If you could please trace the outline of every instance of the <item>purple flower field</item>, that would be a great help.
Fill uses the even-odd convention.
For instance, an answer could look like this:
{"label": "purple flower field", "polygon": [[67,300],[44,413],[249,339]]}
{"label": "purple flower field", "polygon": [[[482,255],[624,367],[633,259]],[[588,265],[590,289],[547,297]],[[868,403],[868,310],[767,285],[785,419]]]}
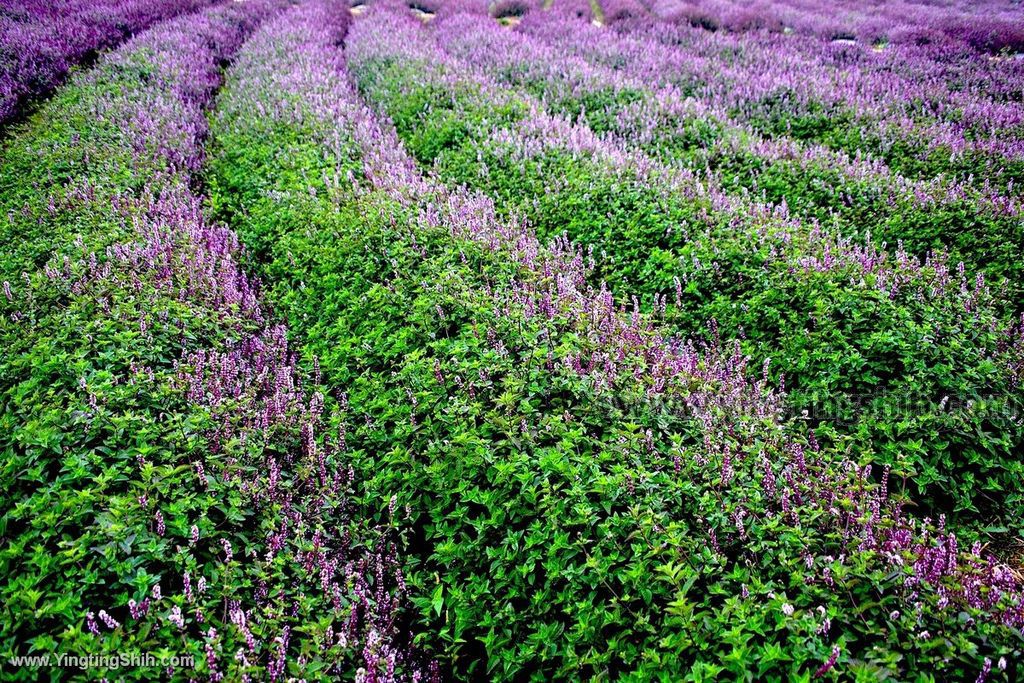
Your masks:
{"label": "purple flower field", "polygon": [[1024,626],[1024,8],[1013,0],[758,0],[125,0],[0,3],[0,680],[387,681],[1019,680]]}
{"label": "purple flower field", "polygon": [[65,77],[69,69],[100,50],[106,49],[160,21],[213,4],[211,0],[113,0],[107,1],[59,0],[39,1],[5,0],[0,6],[0,125],[17,115],[28,98],[46,94]]}

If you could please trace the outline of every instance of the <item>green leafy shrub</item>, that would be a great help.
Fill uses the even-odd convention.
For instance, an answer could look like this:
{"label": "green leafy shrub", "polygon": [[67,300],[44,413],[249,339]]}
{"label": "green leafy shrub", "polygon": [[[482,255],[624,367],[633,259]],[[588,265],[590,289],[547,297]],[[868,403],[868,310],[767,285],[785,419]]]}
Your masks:
{"label": "green leafy shrub", "polygon": [[[862,470],[843,461],[844,446],[823,450],[778,423],[775,415],[741,410],[721,381],[745,396],[742,357],[716,365],[730,349],[703,348],[699,369],[660,401],[650,398],[643,361],[628,356],[623,382],[608,387],[567,366],[601,347],[591,328],[561,310],[529,316],[529,302],[543,301],[543,266],[532,269],[502,247],[461,235],[466,223],[485,220],[486,207],[463,212],[454,194],[407,176],[403,163],[375,166],[396,141],[364,132],[367,123],[355,97],[334,93],[340,107],[323,110],[321,90],[297,87],[280,94],[257,88],[275,119],[257,117],[241,104],[222,109],[215,120],[210,174],[211,202],[253,250],[253,264],[265,278],[267,296],[288,320],[354,417],[344,433],[351,461],[365,483],[361,505],[370,509],[385,491],[394,492],[411,517],[409,585],[424,643],[434,646],[456,679],[573,679],[599,677],[678,680],[750,675],[782,680],[838,675],[833,666],[863,678],[933,666],[960,677],[977,668],[984,638],[1004,639],[1006,631],[980,619],[981,638],[951,623],[926,591],[919,613],[904,608],[903,578],[829,522],[833,514],[811,502],[810,491],[846,481],[837,505],[851,511],[876,490]],[[781,515],[772,486],[799,471],[816,482]],[[460,150],[447,133],[433,137],[421,124],[420,149]],[[409,87],[410,109],[441,99]],[[712,405],[701,420],[686,413],[686,401]],[[410,184],[412,196],[386,189],[395,177]],[[437,113],[444,131],[465,120]],[[357,75],[374,79],[381,71],[356,65]],[[788,448],[807,453],[803,471]]]}
{"label": "green leafy shrub", "polygon": [[[256,676],[333,680],[362,671],[408,677],[419,663],[402,634],[403,588],[396,553],[398,519],[383,496],[375,501],[380,524],[353,514],[356,482],[338,444],[323,429],[345,423],[343,407],[327,410],[319,388],[297,371],[284,329],[269,324],[251,282],[237,266],[238,244],[232,233],[205,221],[194,188],[209,105],[222,67],[260,23],[289,4],[270,0],[224,4],[141,35],[82,74],[5,143],[0,159],[0,202],[8,244],[0,258],[5,279],[0,304],[0,498],[2,502],[0,564],[0,649],[6,681],[110,676],[125,680],[183,679],[244,680]],[[16,656],[49,658],[50,665],[16,664]],[[313,26],[331,17],[307,3]],[[65,655],[90,662],[82,672]],[[165,668],[161,658],[180,658]]]}
{"label": "green leafy shrub", "polygon": [[[545,123],[516,93],[472,86],[472,79],[428,79],[429,66],[372,59],[352,65],[361,90],[393,119],[398,132],[416,158],[453,184],[463,184],[491,195],[506,215],[524,215],[540,234],[551,237],[562,233],[593,248],[599,257],[595,278],[642,294],[646,304],[655,296],[668,298],[667,321],[683,335],[701,334],[714,319],[723,338],[740,337],[751,356],[771,358],[774,377],[784,376],[792,409],[828,434],[853,434],[858,450],[869,451],[913,481],[916,497],[943,512],[966,511],[983,518],[1004,514],[1009,521],[1022,503],[1014,483],[1023,471],[1018,452],[1024,436],[1018,417],[1023,403],[1019,388],[1019,330],[1006,322],[1001,299],[939,258],[922,263],[901,252],[892,256],[793,222],[784,213],[681,185],[670,172],[640,171],[614,149],[575,147],[557,125]],[[434,126],[459,121],[461,142],[432,147]],[[435,90],[451,80],[461,85],[441,96]]]}

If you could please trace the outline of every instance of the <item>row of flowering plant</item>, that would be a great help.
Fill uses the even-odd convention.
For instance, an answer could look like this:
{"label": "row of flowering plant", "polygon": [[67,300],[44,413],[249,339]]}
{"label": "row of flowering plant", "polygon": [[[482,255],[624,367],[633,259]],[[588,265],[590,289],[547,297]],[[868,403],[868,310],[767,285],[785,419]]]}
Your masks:
{"label": "row of flowering plant", "polygon": [[213,0],[34,0],[20,0],[0,4],[0,126],[19,115],[28,99],[46,94],[65,77],[72,67],[103,49],[109,48],[156,22],[211,5]]}
{"label": "row of flowering plant", "polygon": [[1003,0],[964,1],[943,4],[906,2],[899,0],[868,8],[852,0],[829,4],[811,1],[778,0],[751,5],[735,0],[640,0],[651,14],[668,22],[687,24],[711,31],[795,33],[829,41],[862,42],[877,46],[889,45],[928,46],[936,50],[959,53],[962,49],[991,54],[1024,49],[1024,33],[1016,20],[1014,5]]}
{"label": "row of flowering plant", "polygon": [[1022,106],[1020,102],[1022,63],[1014,54],[988,55],[948,46],[886,45],[760,31],[736,33],[711,31],[684,23],[627,21],[615,27],[650,58],[663,59],[658,53],[670,53],[671,68],[661,68],[655,80],[675,82],[766,133],[813,141],[853,154],[859,152],[882,158],[901,174],[926,179],[942,174],[1009,189],[1020,185],[1024,142],[1021,137]]}
{"label": "row of flowering plant", "polygon": [[[824,78],[809,71],[817,64],[801,53],[789,72],[764,50],[756,50],[740,40],[736,46],[664,45],[638,31],[617,34],[587,24],[536,13],[518,28],[536,40],[527,40],[465,17],[438,24],[438,35],[446,47],[470,63],[488,66],[489,73],[539,94],[558,114],[584,119],[595,132],[623,137],[658,158],[701,172],[712,172],[724,186],[744,190],[776,202],[785,201],[794,214],[817,219],[852,235],[869,229],[876,239],[903,245],[917,255],[942,246],[973,268],[985,268],[987,276],[1018,280],[1016,251],[1023,241],[1020,203],[1012,184],[1004,189],[981,186],[993,177],[980,165],[971,166],[975,180],[930,174],[914,180],[895,170],[882,160],[892,155],[867,156],[868,149],[834,150],[800,133],[801,126],[792,122],[762,134],[752,116],[740,111],[772,100],[790,118],[802,107],[824,107],[829,124],[847,130],[852,125],[834,112],[835,102],[821,103],[821,94],[809,90]],[[824,70],[863,89],[842,102],[863,117],[876,108],[925,101],[949,102],[956,95],[965,100],[956,104],[950,116],[963,123],[972,107],[995,140],[1013,141],[1024,112],[1019,102],[993,103],[986,94],[950,92],[950,85],[934,77],[924,79],[936,92],[914,90],[919,80],[893,82],[892,69],[875,79],[862,74],[866,67],[843,65]],[[903,130],[900,141],[940,139],[934,132]],[[796,82],[810,103],[777,94]],[[731,59],[732,77],[725,78],[720,62],[722,52],[741,54]],[[831,81],[819,89],[833,96],[846,90]],[[895,166],[918,177],[920,170],[896,161]],[[783,85],[761,83],[772,75]],[[1002,118],[992,107],[1003,107]],[[973,140],[978,134],[961,132]]]}
{"label": "row of flowering plant", "polygon": [[[424,149],[450,147],[474,132],[432,104],[477,91],[454,75],[435,77],[431,64],[451,64],[424,36],[408,9],[375,2],[350,30],[343,55],[329,35],[312,31],[268,45],[265,59],[232,76],[223,106],[214,118],[209,202],[250,248],[274,306],[285,316],[305,354],[318,357],[330,397],[346,406],[345,443],[364,495],[355,502],[365,510],[393,491],[397,509],[409,508],[406,583],[423,637],[457,679],[544,677],[734,675],[755,669],[760,677],[903,675],[926,668],[949,678],[1011,671],[1021,595],[1014,574],[979,548],[963,548],[941,522],[919,522],[905,514],[896,478],[849,457],[844,438],[825,444],[784,418],[784,398],[734,342],[681,342],[637,305],[622,303],[593,276],[613,254],[587,253],[556,234],[546,241],[487,197],[449,184],[423,169]],[[537,109],[505,100],[487,113],[491,124]],[[408,115],[394,131],[379,111]],[[438,113],[439,135],[424,112]],[[379,109],[367,110],[355,87]]]}
{"label": "row of flowering plant", "polygon": [[[324,24],[343,36],[349,16],[309,3],[289,11],[284,0],[234,2],[158,26],[127,43],[70,83],[4,148],[2,186],[8,248],[3,255],[4,289],[0,327],[5,353],[0,370],[3,412],[3,569],[3,657],[66,654],[109,658],[89,675],[137,679],[278,680],[295,677],[330,681],[341,675],[367,681],[418,680],[424,676],[404,634],[404,581],[398,555],[402,514],[385,497],[378,500],[379,521],[360,516],[354,503],[360,489],[345,455],[346,406],[325,402],[315,367],[300,370],[285,328],[272,323],[256,286],[239,265],[243,249],[233,232],[206,219],[197,187],[207,129],[206,116],[226,61],[273,41],[275,35]],[[41,671],[25,665],[10,672],[15,679],[36,680]],[[180,658],[165,671],[147,665],[171,656]],[[126,654],[144,665],[116,669]]]}
{"label": "row of flowering plant", "polygon": [[[708,335],[706,322],[716,319],[723,338],[739,338],[754,357],[771,358],[773,378],[785,378],[790,406],[830,433],[856,435],[859,445],[912,478],[916,494],[947,508],[975,509],[1013,517],[1018,460],[1014,453],[1021,438],[1019,419],[1020,326],[1005,316],[1006,303],[983,283],[939,254],[921,260],[898,248],[892,255],[869,242],[867,246],[790,217],[785,209],[734,196],[688,171],[659,166],[644,155],[596,136],[588,127],[551,116],[530,96],[472,75],[462,63],[433,44],[429,33],[413,26],[393,54],[381,35],[373,38],[379,46],[357,66],[360,86],[391,117],[413,156],[453,184],[465,183],[492,196],[505,215],[523,215],[541,235],[551,238],[564,232],[600,255],[590,281],[626,287],[641,296],[640,307],[662,313],[674,331],[685,336]],[[478,65],[499,61],[479,55]],[[436,29],[443,38],[447,18]]]}

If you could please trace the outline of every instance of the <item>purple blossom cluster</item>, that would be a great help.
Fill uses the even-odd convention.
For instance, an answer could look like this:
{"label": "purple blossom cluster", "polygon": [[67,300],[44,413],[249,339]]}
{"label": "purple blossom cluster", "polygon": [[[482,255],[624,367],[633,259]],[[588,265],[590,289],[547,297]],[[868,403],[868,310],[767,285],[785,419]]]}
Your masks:
{"label": "purple blossom cluster", "polygon": [[[976,87],[964,89],[950,85],[962,82],[966,75],[907,73],[908,66],[889,62],[894,57],[869,51],[857,65],[837,56],[833,64],[821,59],[822,49],[795,48],[788,39],[723,36],[694,31],[695,36],[668,38],[675,29],[658,26],[616,32],[553,16],[534,15],[519,28],[537,41],[517,41],[510,35],[497,36],[487,25],[462,19],[441,34],[444,44],[458,51],[473,50],[472,64],[485,55],[483,64],[511,61],[568,92],[591,92],[606,89],[651,93],[619,118],[623,133],[636,141],[649,140],[654,130],[666,131],[694,119],[712,122],[723,138],[717,144],[727,154],[744,151],[768,161],[783,159],[835,169],[852,182],[868,182],[880,192],[927,203],[946,203],[963,199],[978,180],[927,177],[915,181],[894,172],[882,161],[867,154],[852,154],[815,143],[798,143],[790,138],[761,136],[748,122],[763,113],[764,104],[782,96],[790,113],[812,110],[816,106],[857,112],[858,124],[889,130],[894,140],[909,139],[959,152],[984,147],[989,153],[999,147],[1008,159],[1017,158],[1020,139],[1018,132],[1024,111],[1017,100],[993,97],[993,80],[986,72],[970,80]],[[1006,191],[982,186],[982,209],[1019,213],[1019,199],[1012,186]],[[472,31],[473,40],[459,38],[457,30]],[[723,52],[737,55],[726,64],[719,58]],[[980,65],[977,58],[960,63]]]}
{"label": "purple blossom cluster", "polygon": [[636,0],[605,0],[597,5],[601,9],[602,23],[610,25],[620,24],[639,25],[653,21],[653,17],[645,6]]}
{"label": "purple blossom cluster", "polygon": [[[628,71],[649,82],[672,82],[691,89],[703,100],[746,121],[765,115],[766,105],[782,101],[791,115],[824,111],[834,116],[851,115],[852,125],[866,136],[894,145],[910,140],[925,149],[943,149],[957,156],[972,153],[987,155],[995,165],[1022,158],[1020,85],[1024,60],[1003,56],[990,57],[916,44],[859,42],[764,31],[748,33],[713,32],[686,24],[647,21],[622,23],[613,42],[623,40],[634,57]],[[607,54],[609,48],[598,48],[592,56]],[[564,29],[553,26],[546,30],[561,34]],[[730,54],[729,61],[720,59],[721,54]]]}
{"label": "purple blossom cluster", "polygon": [[[541,103],[501,88],[488,78],[509,69],[525,72],[527,81],[553,81],[552,94],[564,87],[565,92],[556,96],[568,99],[612,87],[639,88],[639,82],[606,73],[519,35],[505,31],[485,19],[459,15],[439,20],[430,33],[445,50],[442,58],[424,36],[410,37],[402,57],[420,63],[445,65],[443,70],[435,69],[432,75],[445,84],[453,79],[472,80],[482,99],[494,102],[526,99],[532,108],[520,127],[493,132],[487,146],[521,164],[552,149],[595,158],[600,166],[643,180],[671,196],[703,199],[731,223],[752,224],[751,239],[768,246],[771,260],[789,264],[792,269],[812,272],[853,271],[851,277],[868,278],[872,285],[893,298],[908,289],[928,298],[947,297],[969,315],[991,298],[980,276],[974,277],[939,253],[916,259],[899,245],[890,250],[867,239],[841,236],[812,223],[803,223],[790,216],[786,205],[776,206],[725,192],[714,181],[684,168],[667,168],[632,150],[644,136],[645,116],[624,116],[624,133],[620,140],[597,137],[585,126],[548,114]],[[959,198],[964,189],[924,185],[892,176],[877,164],[848,165],[850,175],[859,178],[868,177],[894,194],[906,191],[923,209]],[[679,99],[671,89],[659,93],[652,107],[661,122],[678,118],[680,107],[696,108],[703,116],[701,105]],[[1019,205],[1011,202],[993,204],[992,211],[1019,213]],[[1008,347],[1020,346],[1019,335],[1007,328]],[[559,20],[537,14],[546,21],[558,26]],[[769,148],[775,143],[762,139],[758,144]],[[1017,353],[1008,353],[1006,362],[1012,362]],[[830,165],[842,161],[831,156]],[[535,25],[532,19],[523,28]]]}
{"label": "purple blossom cluster", "polygon": [[450,13],[461,13],[486,15],[488,11],[488,0],[412,0],[406,4],[422,21],[427,21],[434,15],[442,15]]}
{"label": "purple blossom cluster", "polygon": [[589,0],[556,0],[547,4],[545,14],[548,15],[561,17],[565,19],[600,23],[600,18],[593,13],[597,6],[589,2]]}
{"label": "purple blossom cluster", "polygon": [[851,0],[828,4],[815,0],[783,0],[748,3],[731,0],[645,0],[644,5],[656,16],[665,20],[692,24],[707,29],[740,32],[759,30],[801,33],[824,39],[935,45],[946,49],[964,47],[983,52],[998,52],[1005,49],[1020,50],[1024,45],[1024,35],[1014,3],[1003,0],[987,0],[983,2],[962,1],[950,3],[900,1],[867,6]]}
{"label": "purple blossom cluster", "polygon": [[70,68],[98,51],[114,46],[126,38],[160,21],[213,4],[212,0],[83,0],[4,0],[0,5],[0,125],[18,114],[23,102],[28,98],[45,94],[62,80]]}
{"label": "purple blossom cluster", "polygon": [[[387,125],[372,126],[370,117],[359,116],[363,124],[352,128],[362,148],[368,178],[399,201],[420,210],[420,230],[446,228],[454,238],[471,240],[520,263],[523,276],[506,291],[488,291],[496,313],[533,319],[549,325],[541,337],[554,339],[570,331],[592,342],[593,354],[555,359],[549,369],[593,378],[597,390],[624,395],[639,387],[643,395],[671,397],[677,409],[689,409],[703,426],[703,448],[689,455],[706,467],[708,484],[721,489],[750,485],[735,474],[740,464],[752,458],[763,473],[761,494],[768,503],[767,513],[753,506],[735,513],[732,530],[720,528],[711,543],[744,544],[747,520],[766,515],[782,520],[787,528],[829,529],[843,537],[844,555],[823,554],[809,547],[806,559],[809,567],[817,567],[825,583],[850,562],[878,562],[903,577],[902,594],[911,606],[928,594],[954,619],[958,609],[971,608],[1014,629],[1024,627],[1024,587],[1009,568],[977,547],[966,550],[957,547],[954,534],[907,514],[898,500],[889,496],[886,480],[877,486],[868,468],[820,449],[813,440],[807,448],[780,413],[780,391],[767,382],[767,376],[749,378],[748,361],[734,344],[724,343],[701,348],[680,342],[665,334],[657,323],[629,306],[619,305],[605,286],[595,289],[586,284],[587,253],[561,239],[545,246],[524,225],[498,218],[490,201],[463,190],[449,190],[419,172]],[[346,53],[354,69],[374,59],[391,59],[414,67],[423,81],[450,82],[471,71],[434,46],[422,28],[401,9],[380,5],[351,29]],[[574,151],[608,149],[604,143],[538,112],[523,125],[539,133],[528,144],[542,145],[541,139],[556,140]],[[868,271],[887,261],[878,251],[851,251],[839,257],[857,260]],[[941,267],[939,279],[953,287],[972,287]],[[827,267],[843,250],[835,250],[807,267]],[[500,91],[478,82],[481,97],[501,97]],[[923,267],[904,254],[895,262],[913,270]],[[609,162],[628,158],[620,152],[608,151]],[[836,664],[834,658],[824,664],[822,674]],[[752,443],[764,444],[752,454]]]}

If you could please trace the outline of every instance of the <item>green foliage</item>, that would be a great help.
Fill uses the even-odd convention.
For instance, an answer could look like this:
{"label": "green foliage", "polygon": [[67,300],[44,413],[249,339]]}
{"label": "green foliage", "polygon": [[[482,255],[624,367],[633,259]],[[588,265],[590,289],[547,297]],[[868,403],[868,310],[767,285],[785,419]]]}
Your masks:
{"label": "green foliage", "polygon": [[[683,166],[698,174],[712,172],[726,190],[751,193],[777,204],[785,203],[792,215],[816,220],[858,240],[872,239],[922,256],[945,249],[954,263],[962,259],[973,271],[983,270],[989,279],[1007,286],[1012,301],[1023,295],[1024,265],[1016,255],[1024,241],[1024,224],[1018,216],[994,206],[977,187],[961,187],[942,194],[944,179],[922,193],[932,198],[923,202],[904,178],[937,179],[973,175],[981,186],[1003,176],[991,168],[995,161],[982,155],[956,157],[944,149],[932,150],[899,134],[894,140],[874,140],[851,112],[830,110],[813,101],[802,105],[781,93],[756,104],[751,111],[730,112],[753,127],[753,131],[699,107],[668,106],[651,91],[621,85],[570,87],[571,77],[540,69],[548,78],[532,74],[528,66],[494,69],[492,73],[499,81],[541,99],[549,111],[585,125],[597,134],[616,136],[662,162]],[[896,177],[838,167],[833,157],[803,151],[797,146],[790,153],[764,154],[759,133],[776,140],[818,143],[849,153],[854,159],[869,151],[870,158],[884,159]],[[1020,185],[1020,165],[1007,160],[1005,183]]]}
{"label": "green foliage", "polygon": [[[173,223],[176,210],[189,211],[188,175],[176,164],[190,151],[190,140],[172,140],[163,148],[140,148],[137,122],[116,117],[150,76],[145,56],[137,54],[124,66],[97,65],[96,71],[73,81],[9,138],[0,153],[0,229],[5,244],[0,260],[0,436],[0,653],[5,681],[75,676],[72,666],[43,668],[10,665],[10,657],[29,655],[92,657],[191,656],[196,664],[171,671],[147,666],[93,667],[81,676],[142,680],[211,674],[206,647],[210,643],[222,668],[233,667],[229,680],[247,669],[232,658],[243,647],[253,660],[247,674],[266,669],[285,626],[297,625],[292,643],[321,643],[339,627],[329,597],[295,556],[312,548],[311,536],[318,533],[324,545],[344,536],[352,558],[372,549],[392,531],[387,521],[376,534],[351,517],[343,485],[331,501],[320,501],[304,492],[309,464],[301,462],[300,423],[311,418],[296,406],[288,406],[291,427],[273,424],[258,438],[235,428],[253,408],[250,396],[226,397],[214,406],[206,397],[187,396],[188,351],[226,352],[241,340],[263,333],[263,325],[235,304],[212,305],[186,276],[169,266],[167,278],[146,229]],[[327,645],[325,659],[306,665],[293,656],[284,673],[309,679],[336,679],[324,667],[335,665],[354,674],[359,651]],[[159,234],[172,259],[194,256],[189,237],[170,229]],[[266,462],[288,457],[296,465],[282,467],[274,489],[289,506],[268,499]],[[299,517],[306,525],[271,553],[272,534]],[[228,617],[231,604],[247,611],[254,647]],[[160,102],[162,114],[188,121],[170,96]],[[148,614],[133,617],[129,604],[148,604]],[[183,611],[181,628],[169,618],[175,607]],[[334,471],[334,454],[328,452],[324,465]],[[234,549],[235,559],[226,558],[225,543]],[[101,609],[118,625],[103,622]],[[117,253],[152,257],[117,258]]]}
{"label": "green foliage", "polygon": [[[920,267],[904,255],[886,257],[886,267],[900,284],[888,285],[857,259],[841,259],[857,247],[760,212],[717,210],[711,195],[686,193],[603,160],[599,154],[579,153],[525,131],[520,137],[540,150],[525,155],[493,130],[503,124],[514,136],[523,119],[494,114],[527,107],[511,92],[485,96],[464,83],[461,90],[437,94],[438,85],[414,66],[371,61],[354,66],[362,92],[390,115],[411,153],[450,183],[467,185],[495,197],[504,213],[525,215],[539,234],[551,237],[564,233],[580,243],[594,246],[598,261],[596,276],[621,291],[638,292],[647,304],[655,294],[675,298],[674,277],[682,281],[682,297],[667,313],[672,327],[687,337],[703,334],[709,320],[716,320],[723,338],[743,337],[744,349],[756,358],[771,358],[774,377],[785,379],[792,409],[828,434],[853,434],[858,452],[876,452],[877,458],[913,480],[916,496],[935,510],[973,515],[1014,514],[1023,502],[1014,485],[1024,471],[1019,455],[1024,433],[1017,417],[1024,406],[1013,358],[999,355],[1009,339],[1000,300],[954,274],[941,259]],[[442,146],[429,143],[444,131],[449,121],[459,121],[460,134]],[[956,220],[941,213],[928,218],[928,231],[941,229],[931,222]],[[802,182],[811,190],[828,186],[811,175]],[[868,249],[867,256],[876,261],[884,256]]]}
{"label": "green foliage", "polygon": [[[326,161],[315,143],[323,131],[217,121],[208,180],[212,204],[259,256],[253,263],[268,284],[265,293],[302,341],[305,353],[319,357],[327,385],[344,394],[352,418],[348,454],[363,483],[361,509],[375,510],[382,496],[394,493],[409,515],[408,580],[422,646],[435,650],[456,680],[569,680],[619,677],[628,680],[809,679],[829,657],[834,643],[861,655],[844,663],[844,671],[866,680],[929,669],[955,678],[975,669],[980,650],[963,630],[950,628],[927,606],[920,616],[933,634],[921,639],[915,613],[900,614],[899,577],[864,558],[805,562],[808,547],[841,555],[848,549],[841,530],[819,531],[767,513],[759,455],[779,448],[771,440],[740,435],[774,433],[755,416],[718,416],[736,432],[723,438],[736,454],[736,486],[722,485],[720,453],[707,453],[704,429],[677,404],[659,405],[627,392],[604,391],[547,359],[590,349],[590,342],[563,322],[524,317],[511,302],[494,299],[527,276],[510,260],[419,219],[416,206],[400,206],[364,185],[328,188],[318,179],[355,166],[357,155]],[[463,154],[447,98],[409,84],[396,122],[418,155],[430,149]],[[760,510],[738,536],[734,516],[740,508]],[[827,566],[849,591],[835,591],[819,579]],[[819,629],[826,616],[836,625],[828,637]],[[387,77],[386,70],[359,71],[368,78]]]}
{"label": "green foliage", "polygon": [[[955,152],[947,146],[929,145],[929,141],[897,130],[888,131],[869,120],[859,120],[856,112],[827,106],[819,102],[798,103],[791,93],[779,92],[744,107],[744,111],[732,112],[741,116],[755,128],[771,136],[781,135],[819,144],[854,155],[866,153],[885,161],[892,170],[907,177],[928,179],[943,176],[974,180],[979,184],[990,183],[1003,188],[1019,186],[1024,178],[1024,163],[1017,159],[1000,159],[981,151]],[[922,123],[928,123],[927,117],[922,117]]]}
{"label": "green foliage", "polygon": [[[226,321],[144,281],[106,280],[91,275],[87,255],[126,237],[129,216],[145,219],[146,201],[127,213],[110,210],[115,197],[131,195],[156,172],[118,145],[108,145],[106,156],[99,149],[114,127],[61,114],[79,111],[66,104],[93,97],[97,91],[75,84],[69,87],[6,146],[0,168],[0,196],[10,241],[2,256],[3,274],[27,273],[12,282],[13,299],[0,299],[0,446],[4,547],[0,554],[3,636],[0,647],[4,661],[13,654],[104,654],[107,647],[85,629],[85,613],[104,609],[124,623],[129,599],[141,602],[159,582],[167,592],[180,582],[181,573],[213,563],[220,540],[229,538],[242,547],[254,514],[235,483],[213,480],[206,490],[197,486],[193,462],[205,462],[211,469],[231,453],[211,454],[205,435],[210,426],[208,410],[190,403],[174,385],[175,365],[183,343],[216,347],[245,332],[242,320]],[[199,526],[204,548],[190,567],[183,552],[193,522]],[[118,641],[126,652],[147,651],[143,643],[161,641],[154,633]],[[36,269],[50,258],[63,277],[49,278]],[[73,196],[82,177],[90,180],[94,195]],[[211,596],[213,605],[243,588],[237,585]],[[158,535],[154,518],[159,509],[166,520],[167,534]],[[23,667],[17,673],[30,677],[39,673]],[[167,632],[163,644],[179,640]],[[203,657],[198,645],[190,654]],[[132,675],[153,675],[144,669]]]}

